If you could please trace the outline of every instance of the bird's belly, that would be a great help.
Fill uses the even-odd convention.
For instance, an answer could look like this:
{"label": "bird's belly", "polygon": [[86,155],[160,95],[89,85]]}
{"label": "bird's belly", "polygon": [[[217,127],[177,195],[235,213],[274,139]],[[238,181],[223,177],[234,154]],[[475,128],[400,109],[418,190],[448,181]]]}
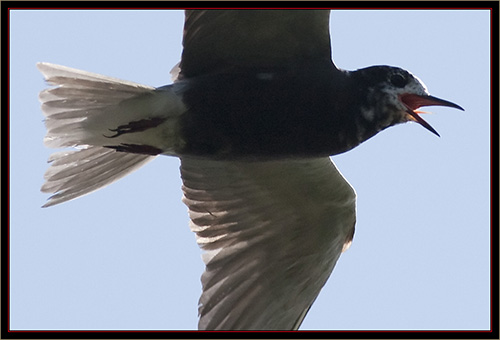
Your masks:
{"label": "bird's belly", "polygon": [[183,100],[188,109],[179,122],[180,134],[184,144],[182,149],[177,151],[181,155],[197,156],[224,159],[272,159],[304,157],[318,157],[336,154],[346,151],[353,147],[352,141],[344,130],[348,129],[341,115],[332,104],[332,94],[327,86],[304,84],[304,80],[292,79],[237,79],[231,78],[195,84],[184,93]]}

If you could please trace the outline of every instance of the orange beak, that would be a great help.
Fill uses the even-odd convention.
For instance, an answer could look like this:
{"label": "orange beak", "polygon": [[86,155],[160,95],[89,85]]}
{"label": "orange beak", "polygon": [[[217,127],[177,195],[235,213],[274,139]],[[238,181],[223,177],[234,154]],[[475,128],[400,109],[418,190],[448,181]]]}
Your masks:
{"label": "orange beak", "polygon": [[462,107],[456,104],[433,96],[427,95],[404,94],[400,96],[400,99],[407,108],[407,112],[412,120],[413,120],[421,125],[425,128],[439,137],[439,133],[429,124],[425,120],[419,116],[419,113],[425,113],[421,111],[417,111],[415,110],[423,106],[445,106],[455,108],[464,111]]}

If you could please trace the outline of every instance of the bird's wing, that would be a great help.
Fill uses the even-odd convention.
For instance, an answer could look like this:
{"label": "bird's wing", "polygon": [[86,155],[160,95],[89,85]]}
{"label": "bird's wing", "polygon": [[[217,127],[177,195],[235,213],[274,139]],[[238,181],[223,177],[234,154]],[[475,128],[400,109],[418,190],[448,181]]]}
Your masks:
{"label": "bird's wing", "polygon": [[207,268],[202,277],[203,292],[200,300],[199,315],[199,329],[267,329],[288,330],[298,328],[308,309],[329,277],[340,254],[349,245],[354,233],[355,215],[355,192],[329,158],[287,161],[253,162],[216,161],[182,158],[181,165],[181,174],[183,181],[184,201],[189,208],[191,229],[196,233],[198,245],[206,251],[202,256]]}
{"label": "bird's wing", "polygon": [[299,66],[305,63],[312,63],[322,61],[331,62],[331,57],[329,27],[329,10],[186,10],[183,40],[183,51],[180,66],[181,71],[180,78],[187,78],[242,67],[274,68],[278,67]]}

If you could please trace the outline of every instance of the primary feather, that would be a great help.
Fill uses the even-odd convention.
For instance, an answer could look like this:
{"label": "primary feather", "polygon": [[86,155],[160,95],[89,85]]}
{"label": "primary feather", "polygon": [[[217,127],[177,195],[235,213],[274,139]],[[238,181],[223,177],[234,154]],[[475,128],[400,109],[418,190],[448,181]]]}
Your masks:
{"label": "primary feather", "polygon": [[202,277],[203,293],[200,299],[200,316],[199,329],[265,329],[288,330],[297,328],[305,314],[330,275],[338,258],[353,237],[355,220],[355,192],[328,158],[290,161],[256,162],[229,162],[182,158],[181,173],[183,181],[184,201],[188,206],[191,220],[191,228],[197,235],[197,242],[206,252],[204,256],[206,270]]}

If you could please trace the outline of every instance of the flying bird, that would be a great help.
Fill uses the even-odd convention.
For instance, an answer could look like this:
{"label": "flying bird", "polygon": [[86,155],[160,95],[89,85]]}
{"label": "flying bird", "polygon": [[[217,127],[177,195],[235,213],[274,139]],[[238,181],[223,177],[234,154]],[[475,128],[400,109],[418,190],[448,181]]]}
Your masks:
{"label": "flying bird", "polygon": [[434,134],[439,135],[420,115],[422,106],[440,105],[464,110],[456,104],[430,95],[422,81],[404,69],[387,66],[374,66],[354,71],[341,70],[332,62],[329,29],[330,10],[185,10],[182,61],[172,69],[173,84],[156,88],[48,63],[38,63],[37,67],[51,86],[39,94],[47,130],[44,140],[47,147],[67,149],[51,155],[42,191],[53,194],[44,207],[55,205],[84,195],[110,184],[161,155],[179,157],[185,205],[189,208],[190,226],[201,248],[206,269],[201,278],[203,291],[199,303],[199,330],[297,330],[329,276],[342,252],[347,250],[353,238],[356,218],[356,193],[329,157],[348,151],[390,126],[411,121],[419,124]]}

